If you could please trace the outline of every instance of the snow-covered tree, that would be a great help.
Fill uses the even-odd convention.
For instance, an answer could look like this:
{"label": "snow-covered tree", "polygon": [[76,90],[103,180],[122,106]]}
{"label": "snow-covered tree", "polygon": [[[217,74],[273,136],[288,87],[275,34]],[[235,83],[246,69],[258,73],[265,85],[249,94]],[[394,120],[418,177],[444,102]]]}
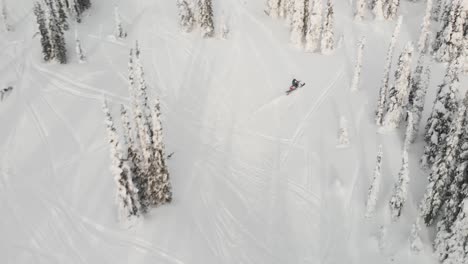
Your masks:
{"label": "snow-covered tree", "polygon": [[162,130],[161,117],[160,104],[159,99],[156,99],[152,110],[153,110],[152,116],[153,118],[152,122],[153,132],[154,156],[157,168],[157,176],[156,178],[158,186],[156,194],[156,198],[159,204],[168,203],[172,201],[172,194],[168,168],[167,169],[166,161],[165,148],[163,140],[163,134]]}
{"label": "snow-covered tree", "polygon": [[275,18],[279,16],[280,10],[280,0],[267,0],[267,12],[271,17]]}
{"label": "snow-covered tree", "polygon": [[55,5],[55,9],[57,10],[57,14],[58,20],[62,29],[63,30],[65,31],[69,29],[68,18],[67,14],[66,9],[62,0],[53,0]]}
{"label": "snow-covered tree", "polygon": [[384,76],[382,80],[382,83],[380,88],[376,114],[376,121],[377,125],[383,125],[383,118],[385,113],[387,102],[387,96],[389,83],[391,66],[393,58],[394,51],[397,39],[399,35],[402,22],[403,18],[400,16],[395,27],[386,57],[386,64],[384,72]]}
{"label": "snow-covered tree", "polygon": [[357,91],[359,86],[361,73],[362,68],[363,52],[365,45],[366,41],[365,37],[362,37],[359,43],[358,49],[356,62],[355,66],[354,73],[351,86],[351,91]]}
{"label": "snow-covered tree", "polygon": [[179,12],[179,23],[182,28],[185,32],[190,32],[193,28],[195,21],[193,13],[191,7],[186,0],[177,0],[177,5]]}
{"label": "snow-covered tree", "polygon": [[410,250],[415,253],[416,253],[420,252],[423,248],[423,244],[420,237],[419,233],[421,230],[420,223],[420,219],[418,216],[415,222],[412,226],[409,240],[410,244]]}
{"label": "snow-covered tree", "polygon": [[306,25],[304,24],[305,10],[304,0],[294,0],[294,5],[291,29],[290,39],[292,44],[296,46],[301,47],[303,43],[303,40],[305,35]]}
{"label": "snow-covered tree", "polygon": [[447,198],[447,192],[450,184],[453,180],[453,174],[455,167],[457,156],[457,148],[459,143],[460,135],[463,129],[466,109],[462,104],[458,110],[457,117],[450,125],[450,129],[445,145],[445,151],[437,156],[429,178],[429,183],[427,187],[422,206],[422,216],[426,224],[429,225],[436,219],[439,214],[440,210],[445,203]]}
{"label": "snow-covered tree", "polygon": [[366,206],[366,217],[370,217],[373,216],[377,202],[378,196],[380,191],[381,179],[382,175],[381,174],[382,169],[383,147],[382,145],[379,145],[377,155],[377,160],[376,165],[371,183],[371,185],[368,191],[368,194]]}
{"label": "snow-covered tree", "polygon": [[373,3],[372,11],[376,20],[382,20],[384,19],[383,8],[383,0],[375,0]]}
{"label": "snow-covered tree", "polygon": [[67,53],[64,34],[63,30],[64,28],[60,21],[59,14],[57,10],[56,5],[50,0],[45,0],[46,5],[48,8],[45,13],[46,17],[46,23],[48,26],[51,45],[51,59],[55,59],[58,63],[65,64],[67,61]]}
{"label": "snow-covered tree", "polygon": [[86,58],[84,54],[81,46],[81,42],[79,38],[77,30],[75,30],[75,40],[76,44],[75,48],[78,60],[80,63],[84,63],[86,60]]}
{"label": "snow-covered tree", "polygon": [[212,0],[197,0],[198,2],[198,18],[197,20],[199,24],[202,34],[203,37],[212,37],[214,34],[214,22],[212,6]]}
{"label": "snow-covered tree", "polygon": [[45,14],[44,10],[42,6],[39,2],[35,2],[34,5],[34,12],[38,26],[39,31],[41,38],[41,42],[42,50],[44,61],[49,61],[52,57],[52,48],[49,30],[46,23]]}
{"label": "snow-covered tree", "polygon": [[0,4],[1,12],[1,21],[3,28],[4,31],[8,32],[13,30],[13,28],[10,23],[9,20],[9,16],[7,8],[4,0],[1,0]]}
{"label": "snow-covered tree", "polygon": [[420,36],[418,42],[418,51],[421,53],[426,53],[428,49],[428,45],[427,47],[429,37],[430,37],[431,16],[432,4],[432,0],[427,0],[426,7],[426,12],[421,27],[421,31]]}
{"label": "snow-covered tree", "polygon": [[394,19],[397,15],[400,3],[400,0],[386,0],[384,1],[383,10],[384,18],[389,19]]}
{"label": "snow-covered tree", "polygon": [[431,11],[431,19],[435,21],[438,21],[443,9],[443,7],[445,0],[434,0],[435,3]]}
{"label": "snow-covered tree", "polygon": [[443,208],[442,216],[437,225],[437,234],[434,242],[435,248],[441,260],[446,258],[448,248],[447,245],[447,239],[452,231],[451,228],[456,218],[460,211],[460,205],[464,197],[463,189],[467,186],[468,180],[467,168],[468,158],[468,126],[467,113],[468,93],[465,94],[465,99],[460,106],[459,113],[455,126],[461,127],[461,130],[458,136],[458,141],[456,147],[454,164],[450,171],[452,172],[449,176],[449,185],[446,192],[446,198],[445,205]]}
{"label": "snow-covered tree", "polygon": [[384,127],[388,129],[393,129],[399,127],[407,107],[408,102],[409,88],[410,90],[411,63],[413,51],[413,47],[411,43],[408,43],[405,47],[404,51],[401,54],[398,61],[397,69],[395,73],[395,85],[391,88],[389,92],[388,105],[387,112],[384,119]]}
{"label": "snow-covered tree", "polygon": [[91,7],[91,3],[90,0],[70,0],[71,2],[71,7],[72,11],[75,15],[75,17],[78,23],[82,22],[81,21],[83,12],[90,8]]}
{"label": "snow-covered tree", "polygon": [[452,226],[452,231],[446,239],[446,254],[444,254],[442,259],[442,264],[455,264],[468,263],[468,202],[468,198],[465,193],[465,197],[463,201],[460,205],[460,210],[455,221]]}
{"label": "snow-covered tree", "polygon": [[107,136],[110,147],[110,156],[112,163],[111,170],[117,185],[117,200],[119,212],[119,217],[130,218],[134,216],[139,216],[139,204],[137,199],[135,199],[137,191],[133,184],[131,172],[122,155],[122,148],[119,142],[119,137],[113,121],[113,119],[106,101],[104,100],[103,109],[106,119]]}
{"label": "snow-covered tree", "polygon": [[418,62],[418,64],[413,74],[411,84],[411,89],[409,97],[409,110],[413,116],[412,128],[414,132],[409,140],[411,144],[414,142],[416,137],[418,133],[424,107],[426,94],[429,84],[431,73],[430,68],[424,65],[424,55],[422,52]]}
{"label": "snow-covered tree", "polygon": [[[289,0],[281,0],[280,2],[279,0],[278,12],[278,16],[281,18],[286,18],[288,14],[287,9],[288,4]],[[267,4],[268,6],[268,1],[270,0],[267,0]]]}
{"label": "snow-covered tree", "polygon": [[306,43],[305,46],[306,51],[310,52],[314,52],[320,50],[320,46],[322,27],[322,0],[309,0],[310,9],[307,24],[307,32],[305,38]]}
{"label": "snow-covered tree", "polygon": [[221,38],[223,39],[227,39],[228,35],[229,35],[230,31],[227,19],[225,15],[223,14],[221,17],[220,21],[221,21],[220,29],[221,33]]}
{"label": "snow-covered tree", "polygon": [[149,200],[147,196],[145,191],[147,188],[147,177],[142,169],[142,162],[140,154],[138,150],[138,143],[134,139],[134,133],[133,129],[128,113],[127,108],[123,105],[121,105],[121,117],[123,129],[124,133],[123,134],[124,141],[129,143],[125,145],[127,145],[126,161],[128,162],[130,170],[132,173],[133,178],[132,179],[134,184],[137,191],[137,195],[140,206],[140,210],[142,213],[146,213],[148,209],[149,205]]}
{"label": "snow-covered tree", "polygon": [[390,200],[390,209],[392,220],[396,220],[400,217],[402,209],[406,200],[407,196],[409,179],[409,175],[407,145],[404,146],[402,157],[402,166],[399,173],[397,182],[394,187],[392,196]]}
{"label": "snow-covered tree", "polygon": [[436,34],[435,40],[433,44],[434,56],[438,61],[442,62],[446,62],[451,60],[456,57],[460,56],[463,50],[463,44],[464,24],[466,20],[466,13],[463,9],[463,5],[461,0],[454,0],[451,6],[449,14],[445,17],[442,23],[442,27],[440,31]]}
{"label": "snow-covered tree", "polygon": [[133,89],[133,97],[135,101],[133,110],[136,120],[142,155],[146,169],[148,168],[151,162],[151,158],[153,150],[152,134],[151,121],[151,111],[150,111],[147,87],[144,75],[144,70],[140,58],[140,51],[137,43],[135,48],[134,67],[134,71],[135,81]]}
{"label": "snow-covered tree", "polygon": [[354,16],[355,20],[360,21],[364,18],[366,7],[366,1],[364,0],[355,0],[355,12]]}
{"label": "snow-covered tree", "polygon": [[322,29],[321,51],[324,54],[328,54],[332,53],[335,48],[334,17],[334,12],[333,5],[331,1],[332,0],[328,0],[327,3],[326,11]]}
{"label": "snow-covered tree", "polygon": [[114,8],[115,29],[115,36],[118,38],[122,39],[127,37],[127,33],[124,29],[122,24],[121,15],[120,17],[119,7],[116,5]]}
{"label": "snow-covered tree", "polygon": [[343,115],[340,119],[339,137],[338,140],[338,147],[345,147],[349,146],[350,141],[349,143],[348,126],[348,122],[344,116]]}
{"label": "snow-covered tree", "polygon": [[445,143],[450,129],[450,125],[453,121],[458,105],[459,74],[461,69],[461,67],[459,59],[454,59],[449,65],[442,84],[439,87],[438,91],[431,114],[428,119],[426,126],[425,139],[426,144],[423,156],[421,159],[421,163],[423,167],[430,167],[435,162],[436,156],[440,153],[445,153]]}

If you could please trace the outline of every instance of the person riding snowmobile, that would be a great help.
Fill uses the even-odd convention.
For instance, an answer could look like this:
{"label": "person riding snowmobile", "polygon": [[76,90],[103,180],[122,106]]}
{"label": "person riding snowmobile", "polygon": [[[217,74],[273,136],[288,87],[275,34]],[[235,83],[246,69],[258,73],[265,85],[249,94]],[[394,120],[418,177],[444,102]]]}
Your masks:
{"label": "person riding snowmobile", "polygon": [[292,81],[291,91],[293,89],[297,89],[299,86],[300,82],[298,80],[294,78]]}

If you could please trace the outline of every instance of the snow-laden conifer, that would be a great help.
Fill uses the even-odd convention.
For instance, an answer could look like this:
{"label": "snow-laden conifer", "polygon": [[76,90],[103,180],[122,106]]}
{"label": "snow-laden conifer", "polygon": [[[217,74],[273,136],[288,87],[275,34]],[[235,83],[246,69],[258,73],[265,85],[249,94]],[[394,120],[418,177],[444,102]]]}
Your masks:
{"label": "snow-laden conifer", "polygon": [[413,51],[413,47],[411,43],[408,43],[405,47],[404,51],[400,55],[398,60],[397,69],[395,73],[395,83],[392,87],[389,92],[388,105],[387,112],[384,119],[384,127],[387,129],[393,129],[399,127],[402,120],[407,109],[409,92],[410,87],[411,65]]}
{"label": "snow-laden conifer", "polygon": [[121,220],[139,215],[139,205],[138,200],[135,199],[137,190],[133,184],[131,172],[122,155],[122,148],[119,142],[119,137],[113,121],[113,119],[106,101],[104,100],[103,109],[106,119],[107,138],[110,146],[110,156],[112,163],[111,170],[117,186],[117,200],[119,216]]}
{"label": "snow-laden conifer", "polygon": [[387,52],[384,73],[381,86],[379,92],[379,96],[377,105],[376,118],[376,122],[379,126],[383,125],[383,120],[387,104],[387,98],[390,75],[391,66],[395,47],[400,31],[401,26],[403,18],[400,16],[395,27],[390,43],[389,48]]}
{"label": "snow-laden conifer", "polygon": [[197,21],[201,30],[202,36],[205,37],[212,37],[214,34],[214,21],[212,5],[212,0],[197,0],[198,5],[198,17]]}
{"label": "snow-laden conifer", "polygon": [[179,13],[179,23],[184,32],[188,32],[192,31],[195,21],[193,11],[187,0],[177,0],[177,5]]}
{"label": "snow-laden conifer", "polygon": [[327,5],[325,11],[325,16],[322,28],[321,50],[322,53],[326,55],[330,54],[334,51],[335,47],[334,16],[334,9],[331,0],[327,0]]}
{"label": "snow-laden conifer", "polygon": [[357,57],[355,66],[354,73],[351,86],[351,91],[357,91],[360,83],[360,79],[362,67],[363,53],[366,41],[365,37],[362,37],[359,43],[358,48]]}
{"label": "snow-laden conifer", "polygon": [[127,37],[127,33],[123,27],[121,18],[119,10],[119,7],[116,5],[114,8],[114,13],[115,31],[115,36],[118,38],[122,39]]}
{"label": "snow-laden conifer", "polygon": [[446,140],[458,106],[459,75],[461,70],[461,67],[459,59],[455,59],[449,64],[443,82],[439,87],[437,95],[430,115],[425,128],[425,136],[424,138],[426,143],[423,156],[421,159],[421,165],[424,167],[431,167],[435,160],[437,155],[445,153]]}
{"label": "snow-laden conifer", "polygon": [[306,51],[311,52],[315,52],[320,50],[321,39],[322,25],[322,0],[309,0],[310,9],[307,24],[307,30],[305,38],[305,47]]}
{"label": "snow-laden conifer", "polygon": [[382,171],[382,167],[383,149],[382,145],[379,145],[377,155],[377,159],[376,166],[374,170],[373,176],[371,180],[371,185],[368,191],[368,194],[366,206],[366,217],[370,217],[374,215],[380,189],[382,174],[381,176]]}

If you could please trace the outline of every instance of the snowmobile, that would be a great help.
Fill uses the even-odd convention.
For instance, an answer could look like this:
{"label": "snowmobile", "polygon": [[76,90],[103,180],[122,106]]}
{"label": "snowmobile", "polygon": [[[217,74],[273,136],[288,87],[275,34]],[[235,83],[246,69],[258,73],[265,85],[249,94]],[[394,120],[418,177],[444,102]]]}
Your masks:
{"label": "snowmobile", "polygon": [[303,87],[305,84],[305,83],[298,80],[297,79],[293,79],[292,81],[292,85],[290,86],[289,90],[286,91],[286,95],[288,95],[292,92],[298,89],[299,88]]}

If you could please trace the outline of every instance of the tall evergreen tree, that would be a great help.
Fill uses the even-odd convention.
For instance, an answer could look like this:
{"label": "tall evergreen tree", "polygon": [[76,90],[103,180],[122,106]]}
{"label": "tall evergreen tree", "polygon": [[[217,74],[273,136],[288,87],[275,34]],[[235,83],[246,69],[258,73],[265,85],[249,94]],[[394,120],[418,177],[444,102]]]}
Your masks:
{"label": "tall evergreen tree", "polygon": [[332,53],[335,48],[334,17],[334,9],[331,0],[328,0],[327,3],[326,11],[324,20],[322,28],[321,50],[323,54],[328,54]]}
{"label": "tall evergreen tree", "polygon": [[49,28],[51,43],[51,54],[52,54],[51,58],[62,64],[67,63],[67,53],[65,39],[62,25],[60,22],[59,12],[58,12],[55,4],[50,0],[45,0],[45,2],[48,7],[48,12],[46,12],[47,18],[47,24]]}
{"label": "tall evergreen tree", "polygon": [[147,178],[141,168],[143,167],[141,158],[140,153],[137,148],[137,143],[134,139],[134,132],[129,117],[128,112],[125,106],[121,104],[121,115],[122,123],[124,130],[123,137],[126,142],[128,142],[127,147],[127,152],[126,159],[129,165],[133,177],[132,179],[137,191],[137,196],[140,203],[140,209],[142,213],[146,213],[148,209],[149,203],[149,199],[146,195],[147,184]]}
{"label": "tall evergreen tree", "polygon": [[86,60],[86,58],[84,54],[81,46],[81,42],[79,38],[77,30],[75,30],[75,40],[76,44],[75,48],[78,60],[80,63],[84,63]]}
{"label": "tall evergreen tree", "polygon": [[267,12],[271,17],[275,18],[279,16],[280,8],[280,0],[267,0]]}
{"label": "tall evergreen tree", "polygon": [[351,91],[357,91],[359,86],[361,73],[362,68],[363,52],[365,45],[366,41],[365,37],[362,37],[359,43],[357,55],[356,65],[355,66],[354,73],[351,86]]}
{"label": "tall evergreen tree", "polygon": [[306,51],[313,52],[317,52],[320,48],[321,37],[322,25],[322,0],[310,0],[309,2],[310,8],[307,25],[307,32],[305,37],[306,43],[305,47]]}
{"label": "tall evergreen tree", "polygon": [[385,18],[388,19],[394,19],[397,15],[400,3],[400,0],[385,0],[384,2],[383,9],[383,13]]}
{"label": "tall evergreen tree", "polygon": [[420,36],[418,42],[418,51],[421,53],[426,53],[428,49],[428,41],[430,36],[431,16],[432,4],[432,0],[427,0],[426,7],[425,15],[423,19],[423,22],[421,26],[421,31]]}
{"label": "tall evergreen tree", "polygon": [[143,119],[142,133],[140,133],[140,137],[144,138],[145,143],[142,147],[145,154],[143,155],[146,159],[150,159],[152,150],[153,143],[152,116],[151,109],[149,103],[148,87],[147,86],[143,66],[141,62],[140,51],[139,47],[137,42],[135,50],[135,74],[137,82],[137,96],[141,110],[142,119]]}
{"label": "tall evergreen tree", "polygon": [[453,126],[458,127],[455,131],[460,133],[457,135],[451,135],[451,137],[457,137],[456,148],[454,152],[455,157],[449,178],[449,185],[446,192],[445,203],[443,210],[442,216],[437,225],[437,235],[434,243],[436,251],[438,254],[441,260],[446,258],[448,248],[447,243],[452,231],[452,226],[456,218],[460,211],[460,206],[464,198],[463,190],[468,182],[468,173],[467,169],[468,157],[468,121],[467,117],[468,93],[466,93],[464,101],[460,105],[458,117]]}
{"label": "tall evergreen tree", "polygon": [[383,20],[384,16],[383,11],[383,0],[376,0],[373,2],[372,11],[374,15],[374,18],[377,20]]}
{"label": "tall evergreen tree", "polygon": [[424,55],[422,52],[418,61],[418,64],[413,74],[411,84],[411,89],[409,97],[409,110],[413,116],[413,120],[412,124],[414,133],[410,139],[410,143],[413,143],[418,133],[421,120],[425,103],[425,99],[427,91],[429,84],[431,73],[429,66],[424,66]]}
{"label": "tall evergreen tree", "polygon": [[392,196],[390,200],[390,206],[391,216],[393,220],[399,219],[403,207],[407,197],[409,179],[408,156],[407,150],[408,146],[406,143],[403,150],[402,159],[402,166],[398,175],[398,180],[394,187]]}
{"label": "tall evergreen tree", "polygon": [[107,102],[104,102],[103,106],[103,110],[106,117],[106,125],[112,163],[111,170],[114,176],[117,186],[117,198],[119,213],[120,217],[130,218],[134,216],[139,216],[139,207],[138,200],[135,199],[136,189],[134,185],[133,185],[131,172],[124,160],[122,156],[122,149],[118,139],[118,136]]}
{"label": "tall evergreen tree", "polygon": [[73,12],[75,15],[77,22],[80,23],[81,21],[83,12],[90,8],[91,7],[91,3],[90,0],[69,0],[72,1],[71,6],[71,8]]}
{"label": "tall evergreen tree", "polygon": [[157,175],[156,179],[158,186],[156,194],[156,198],[159,204],[163,204],[168,203],[172,201],[172,194],[168,168],[167,169],[166,161],[165,148],[163,140],[163,134],[161,121],[161,117],[160,104],[159,99],[156,99],[153,108],[152,121],[153,133],[154,155],[154,160],[156,164],[157,170]]}
{"label": "tall evergreen tree", "polygon": [[422,250],[423,245],[420,237],[419,233],[421,229],[420,224],[420,218],[418,217],[412,227],[410,235],[410,249],[411,251],[416,253]]}
{"label": "tall evergreen tree", "polygon": [[435,162],[436,156],[440,153],[445,153],[445,144],[450,127],[457,109],[458,105],[459,73],[461,69],[459,58],[453,60],[449,65],[442,84],[439,87],[438,91],[430,117],[428,119],[426,126],[425,140],[426,144],[423,156],[421,159],[421,163],[423,167],[430,167]]}
{"label": "tall evergreen tree", "polygon": [[214,28],[212,4],[212,0],[196,0],[198,1],[198,5],[199,13],[197,21],[198,21],[202,34],[203,37],[212,37],[214,34]]}
{"label": "tall evergreen tree", "polygon": [[395,74],[395,85],[390,89],[389,94],[389,99],[387,111],[384,121],[384,126],[389,129],[393,129],[399,127],[407,107],[408,102],[408,98],[410,86],[411,77],[411,63],[413,51],[413,47],[411,43],[408,43],[405,47],[404,51],[400,55],[397,67]]}
{"label": "tall evergreen tree", "polygon": [[120,17],[119,7],[116,5],[114,8],[115,29],[115,33],[116,37],[122,39],[127,37],[127,33],[124,29],[122,24],[121,15]]}
{"label": "tall evergreen tree", "polygon": [[426,224],[429,225],[436,219],[439,214],[440,210],[447,200],[447,192],[450,184],[453,180],[454,165],[456,164],[457,152],[457,148],[464,121],[466,109],[463,106],[459,108],[457,116],[450,126],[450,130],[445,145],[446,145],[445,150],[441,155],[438,155],[432,169],[429,180],[429,184],[426,190],[422,206],[422,215]]}
{"label": "tall evergreen tree", "polygon": [[303,41],[305,34],[306,26],[304,23],[305,12],[304,0],[295,0],[294,4],[294,8],[292,20],[291,31],[290,39],[293,44],[299,47],[301,47],[303,43]]}
{"label": "tall evergreen tree", "polygon": [[338,147],[345,147],[349,146],[349,139],[348,126],[348,122],[347,120],[343,115],[340,119],[340,123],[338,139]]}
{"label": "tall evergreen tree", "polygon": [[39,2],[35,2],[34,5],[34,13],[36,17],[36,19],[41,37],[41,42],[43,57],[45,61],[47,61],[51,60],[52,56],[52,48],[49,30],[46,23],[45,14],[44,10],[42,6]]}
{"label": "tall evergreen tree", "polygon": [[435,2],[435,4],[433,8],[432,7],[431,15],[431,19],[435,21],[439,21],[439,18],[443,10],[443,8],[445,0],[434,0]]}
{"label": "tall evergreen tree", "polygon": [[467,190],[464,194],[464,198],[463,202],[459,206],[460,210],[455,221],[452,226],[452,231],[446,242],[447,246],[447,254],[444,255],[442,259],[442,264],[453,264],[468,263],[468,205],[468,201]]}
{"label": "tall evergreen tree", "polygon": [[466,13],[463,9],[463,5],[461,0],[454,0],[452,4],[448,15],[444,18],[442,28],[437,34],[433,46],[434,56],[438,61],[442,62],[446,62],[451,60],[457,57],[462,53],[463,49],[463,42],[464,24],[466,20]]}
{"label": "tall evergreen tree", "polygon": [[395,46],[399,35],[402,22],[402,17],[400,16],[395,27],[386,57],[386,64],[384,71],[384,75],[380,89],[379,94],[379,98],[377,106],[376,117],[376,122],[379,126],[383,125],[383,120],[386,108],[387,102],[387,97],[390,75],[391,65],[392,63]]}
{"label": "tall evergreen tree", "polygon": [[57,10],[57,14],[58,20],[60,24],[62,31],[65,31],[69,29],[68,18],[65,8],[65,6],[62,1],[63,0],[53,0],[55,4],[55,9]]}
{"label": "tall evergreen tree", "polygon": [[190,6],[186,0],[177,0],[177,5],[179,12],[179,23],[182,28],[185,32],[189,32],[192,31],[194,23],[195,22],[193,12]]}
{"label": "tall evergreen tree", "polygon": [[370,218],[369,217],[373,216],[377,202],[379,193],[380,191],[381,180],[382,176],[381,177],[382,166],[383,150],[383,146],[379,145],[377,154],[377,158],[376,167],[375,166],[373,177],[371,181],[371,185],[368,191],[368,194],[366,208],[366,217]]}

